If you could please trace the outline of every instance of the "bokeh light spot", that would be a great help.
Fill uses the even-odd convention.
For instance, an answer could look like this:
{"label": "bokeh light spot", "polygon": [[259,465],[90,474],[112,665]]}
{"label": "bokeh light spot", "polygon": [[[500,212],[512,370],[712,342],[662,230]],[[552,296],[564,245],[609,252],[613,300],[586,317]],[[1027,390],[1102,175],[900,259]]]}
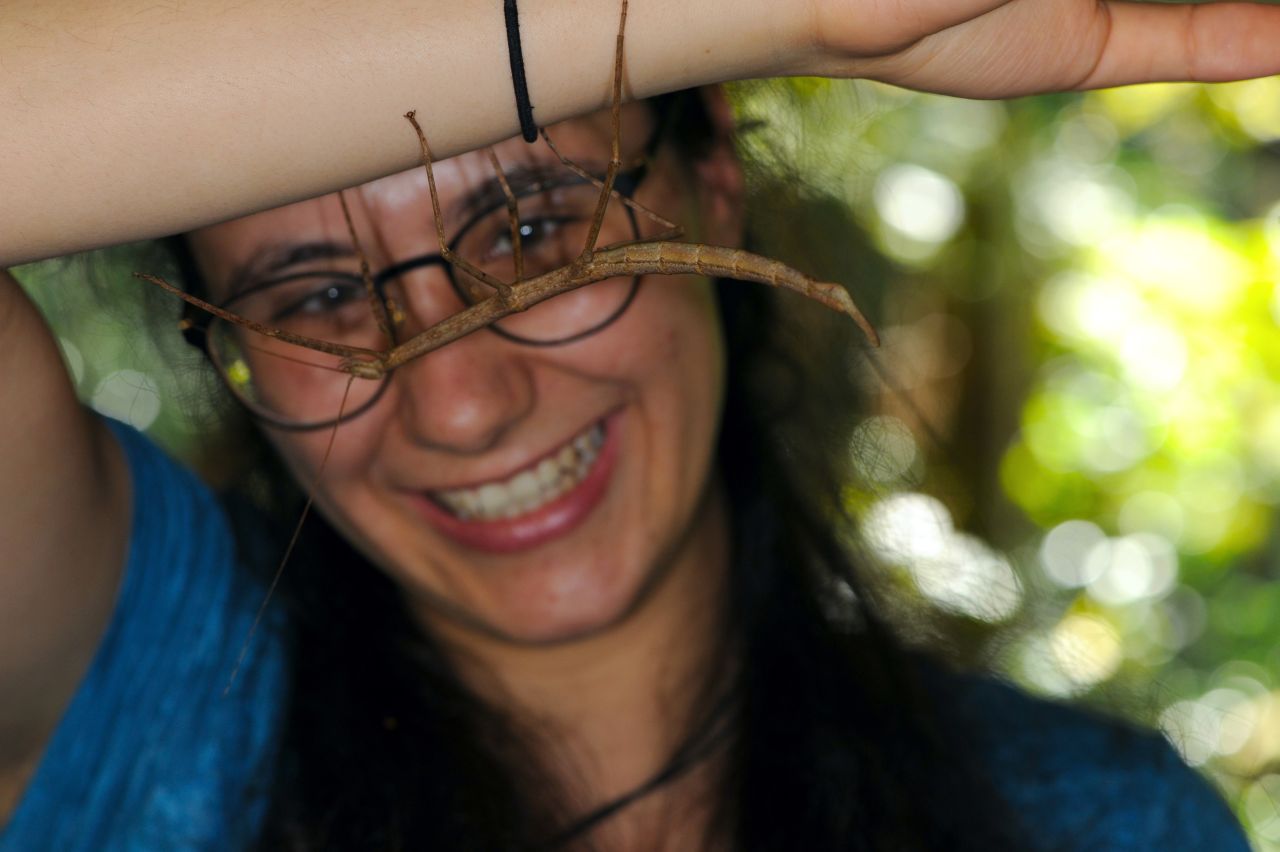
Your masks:
{"label": "bokeh light spot", "polygon": [[1070,520],[1056,526],[1045,535],[1039,550],[1040,563],[1045,573],[1054,583],[1065,588],[1083,587],[1097,578],[1089,572],[1101,568],[1095,563],[1087,563],[1086,558],[1095,547],[1106,540],[1105,535],[1097,525],[1085,520]]}
{"label": "bokeh light spot", "polygon": [[878,178],[874,192],[875,204],[881,218],[885,223],[903,235],[926,244],[943,243],[954,235],[964,221],[964,202],[959,190],[951,180],[932,170],[913,164],[900,164],[885,169]]}
{"label": "bokeh light spot", "polygon": [[156,383],[146,374],[131,369],[121,369],[113,372],[104,377],[92,394],[90,404],[96,411],[130,425],[140,430],[145,430],[155,421],[161,410],[161,401]]}
{"label": "bokeh light spot", "polygon": [[1123,606],[1167,593],[1173,586],[1177,577],[1177,556],[1171,544],[1155,534],[1139,534],[1101,541],[1094,545],[1085,558],[1086,572],[1093,577],[1088,584],[1088,592],[1091,598],[1101,603],[1114,606]]}
{"label": "bokeh light spot", "polygon": [[880,558],[893,563],[938,557],[942,555],[953,533],[953,523],[947,508],[936,498],[921,493],[904,493],[892,495],[876,502],[868,511],[863,521],[863,535],[868,544]]}
{"label": "bokeh light spot", "polygon": [[910,472],[918,457],[916,442],[909,428],[896,417],[888,416],[874,416],[864,420],[855,428],[852,438],[852,449],[855,466],[862,477],[871,482],[883,484],[898,481]]}
{"label": "bokeh light spot", "polygon": [[1007,559],[972,535],[956,534],[940,556],[911,562],[908,567],[921,593],[941,609],[988,622],[1000,622],[1006,620],[1017,610],[1022,598],[1021,586]]}
{"label": "bokeh light spot", "polygon": [[1049,648],[1055,663],[1070,682],[1078,688],[1088,688],[1109,679],[1117,670],[1122,659],[1122,649],[1118,633],[1110,623],[1095,614],[1073,613],[1068,615],[1054,627],[1049,640]]}

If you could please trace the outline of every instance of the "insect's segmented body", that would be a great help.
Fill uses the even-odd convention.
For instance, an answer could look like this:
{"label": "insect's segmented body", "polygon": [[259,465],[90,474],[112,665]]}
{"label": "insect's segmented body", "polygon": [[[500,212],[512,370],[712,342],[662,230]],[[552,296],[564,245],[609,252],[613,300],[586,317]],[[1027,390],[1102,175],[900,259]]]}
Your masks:
{"label": "insect's segmented body", "polygon": [[624,276],[690,274],[749,281],[793,290],[853,318],[875,346],[879,337],[843,287],[837,284],[820,282],[780,262],[739,249],[669,241],[631,243],[599,250],[564,268],[512,284],[506,293],[496,295],[443,321],[372,360],[360,354],[344,363],[343,369],[361,378],[376,378],[401,365],[510,314],[530,308],[551,297],[610,278]]}
{"label": "insect's segmented body", "polygon": [[[610,268],[609,275],[668,274],[696,274],[712,277],[760,283],[792,290],[815,300],[854,319],[873,345],[878,345],[878,335],[841,285],[817,281],[781,262],[738,249],[701,244],[662,241],[631,244],[600,252],[595,257],[597,265]],[[621,262],[613,260],[612,255],[621,252]]]}

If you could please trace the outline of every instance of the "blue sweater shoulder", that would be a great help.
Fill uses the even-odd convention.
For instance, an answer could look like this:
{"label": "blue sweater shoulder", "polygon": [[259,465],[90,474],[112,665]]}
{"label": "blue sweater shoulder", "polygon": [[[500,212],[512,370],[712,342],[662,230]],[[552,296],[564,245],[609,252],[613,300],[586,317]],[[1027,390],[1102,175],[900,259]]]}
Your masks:
{"label": "blue sweater shoulder", "polygon": [[[138,850],[235,850],[249,846],[258,830],[274,763],[286,684],[283,645],[269,618],[240,656],[264,592],[238,564],[235,543],[222,508],[206,486],[133,429],[114,422],[111,426],[126,454],[132,478],[132,529],[128,555],[114,614],[89,669],[53,735],[29,785],[0,838],[0,852]],[[237,679],[227,687],[239,661]]]}
{"label": "blue sweater shoulder", "polygon": [[950,677],[953,685],[946,690],[965,729],[971,732],[973,753],[986,761],[994,784],[1023,824],[1026,836],[1035,838],[1037,852],[1075,852],[1079,850],[1205,850],[1209,852],[1248,852],[1249,846],[1239,824],[1216,789],[1183,762],[1169,743],[1160,735],[1078,708],[1033,698],[991,679]]}

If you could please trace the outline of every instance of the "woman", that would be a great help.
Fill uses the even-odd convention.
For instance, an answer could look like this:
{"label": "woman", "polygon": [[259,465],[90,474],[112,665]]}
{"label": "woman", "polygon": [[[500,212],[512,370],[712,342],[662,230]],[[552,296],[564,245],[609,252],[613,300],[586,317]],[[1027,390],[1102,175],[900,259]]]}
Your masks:
{"label": "woman", "polygon": [[[1205,843],[1239,842],[1219,805],[1148,741],[975,684],[957,683],[899,654],[872,621],[844,630],[817,609],[821,583],[845,577],[845,563],[806,479],[803,444],[789,463],[767,434],[751,372],[771,329],[758,294],[715,298],[707,282],[655,279],[583,290],[583,310],[515,318],[498,334],[475,334],[401,369],[384,388],[333,389],[326,372],[271,372],[265,361],[237,371],[235,331],[209,328],[214,357],[266,423],[265,434],[337,532],[314,534],[287,576],[297,606],[248,651],[227,702],[210,701],[253,615],[252,596],[208,498],[125,431],[112,433],[74,404],[47,334],[11,282],[2,291],[6,357],[26,365],[7,388],[6,446],[5,551],[22,555],[6,573],[5,697],[5,778],[16,837],[60,837],[85,846],[265,845],[508,848],[589,842],[604,848],[880,848],[1033,846],[1029,821],[1048,826],[1051,842],[1174,842],[1173,832],[1199,831]],[[437,147],[454,152],[513,129],[485,92],[498,78],[463,36],[491,19],[487,12],[437,10],[425,49],[397,52],[406,14],[393,9],[306,16],[294,8],[238,11],[223,20],[153,20],[155,44],[213,42],[189,62],[203,73],[316,66],[324,97],[344,106],[358,89],[371,120],[272,115],[272,97],[299,92],[282,83],[253,104],[254,144],[238,151],[215,79],[200,110],[142,93],[103,120],[91,178],[64,160],[83,203],[70,205],[56,142],[5,174],[31,208],[2,222],[6,263],[143,234],[195,227],[184,243],[212,299],[280,321],[319,322],[361,303],[333,281],[357,282],[358,262],[336,197],[272,206],[408,165],[381,113],[388,90],[406,106],[400,85],[464,74],[481,95],[472,108],[421,109]],[[858,73],[962,93],[991,95],[1155,77],[1274,72],[1263,49],[1280,27],[1275,15],[1249,6],[1186,14],[1134,7],[943,9],[921,4],[903,21],[873,9],[762,10],[759,18],[691,9],[677,28],[635,8],[628,34],[630,83],[638,93],[768,70]],[[740,239],[740,180],[721,103],[709,94],[709,109],[662,142],[663,110],[629,106],[623,143],[628,163],[657,140],[635,200],[659,210],[679,210],[695,235],[726,244]],[[442,265],[419,172],[367,182],[351,193],[354,226],[403,335],[455,311],[471,291]],[[569,8],[549,7],[524,21],[540,119],[585,112],[600,101],[580,83],[596,43],[609,47],[611,13],[560,28],[564,40],[592,35],[558,67],[539,62]],[[97,72],[84,85],[115,91],[157,69],[124,68],[110,48],[64,48],[46,41],[44,75],[5,90],[6,103],[58,103],[60,74],[86,61]],[[469,155],[441,167],[446,243],[466,246],[497,200],[485,159]],[[556,215],[528,220],[530,248],[568,233],[569,186],[545,185],[549,153],[505,142],[498,155]],[[117,744],[139,743],[136,768],[115,753],[91,774],[75,764],[72,731],[90,729],[98,687],[121,711]],[[164,587],[167,638],[183,651],[148,655],[165,678],[126,671],[132,658],[109,655]],[[598,168],[607,122],[598,113],[554,130],[568,154]],[[144,172],[155,203],[108,222],[92,206]],[[89,806],[49,834],[37,834],[77,769]],[[323,127],[326,151],[312,165],[282,158],[284,132],[307,143]],[[138,541],[156,542],[194,516],[201,540],[140,557]],[[344,33],[340,42],[289,43],[281,20]],[[179,114],[132,138],[130,109],[155,115],[157,102]],[[352,84],[357,56],[385,70],[382,86]],[[359,50],[372,34],[388,37],[398,65]],[[19,141],[58,110],[16,112]],[[148,752],[137,719],[192,729],[147,733],[164,746]],[[621,240],[653,225],[629,216],[608,225]],[[500,233],[478,243],[484,262],[502,266]],[[1027,730],[1011,756],[991,742],[1010,728]],[[127,4],[101,11],[126,39]],[[192,142],[194,160],[169,166],[178,138]],[[44,7],[18,11],[28,33],[40,30]],[[1109,805],[1143,786],[1156,790],[1132,808]],[[1198,19],[1172,50],[1156,37]],[[151,703],[118,683],[177,695]],[[165,586],[164,571],[191,575],[194,588]],[[1211,39],[1245,40],[1226,61]],[[112,610],[131,539],[119,612]],[[1070,53],[1052,51],[1067,26]],[[297,292],[319,270],[327,283]]]}

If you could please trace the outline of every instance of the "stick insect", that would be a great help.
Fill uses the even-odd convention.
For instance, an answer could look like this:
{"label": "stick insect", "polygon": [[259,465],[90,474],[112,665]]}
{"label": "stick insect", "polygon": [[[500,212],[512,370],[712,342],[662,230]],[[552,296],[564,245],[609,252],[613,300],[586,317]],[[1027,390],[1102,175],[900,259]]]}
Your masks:
{"label": "stick insect", "polygon": [[[611,155],[604,179],[595,178],[560,153],[543,128],[541,137],[566,167],[599,186],[600,192],[594,223],[579,256],[565,267],[533,277],[504,283],[452,252],[445,241],[431,148],[413,110],[405,115],[417,135],[428,180],[435,226],[445,258],[493,288],[494,295],[383,351],[344,345],[299,335],[251,321],[186,292],[155,275],[136,273],[136,277],[154,284],[202,310],[267,337],[342,358],[339,369],[358,378],[377,379],[411,361],[464,336],[560,294],[616,276],[691,274],[759,283],[792,290],[852,318],[874,346],[879,336],[842,285],[816,280],[783,263],[744,250],[677,241],[679,228],[631,199],[620,199],[613,187],[620,168],[620,117],[627,0],[623,0],[616,42],[611,105]],[[616,198],[669,227],[658,238],[602,247],[596,245],[608,203]],[[512,236],[519,268],[520,229],[516,199],[504,182],[510,212]],[[356,245],[364,280],[372,300],[377,301],[363,251]],[[388,322],[377,305],[370,304],[382,325]],[[343,206],[349,229],[355,234],[345,202]]]}
{"label": "stick insect", "polygon": [[[492,294],[399,343],[394,342],[396,321],[376,286],[343,193],[338,195],[370,309],[387,345],[382,349],[366,348],[307,336],[258,322],[181,290],[160,277],[139,272],[134,275],[178,297],[199,310],[261,336],[339,359],[330,367],[348,375],[347,390],[357,380],[381,380],[400,367],[447,344],[554,297],[610,278],[686,274],[760,283],[797,292],[851,318],[874,345],[878,345],[878,335],[845,289],[838,284],[818,281],[778,261],[743,250],[681,241],[679,227],[615,189],[622,163],[620,143],[624,41],[628,3],[622,0],[615,44],[610,111],[611,132],[610,157],[603,178],[591,174],[561,152],[543,128],[540,137],[564,168],[598,189],[593,215],[582,250],[567,265],[526,278],[524,272],[518,199],[506,180],[495,152],[487,151],[505,199],[515,271],[514,280],[504,282],[453,250],[446,238],[430,144],[414,110],[404,114],[419,142],[421,164],[427,177],[436,234],[444,260],[487,286]],[[598,246],[602,228],[610,203],[624,204],[664,229],[654,237]],[[310,507],[310,497],[241,653],[241,659],[283,571]],[[336,422],[309,494],[315,494],[338,429]]]}

